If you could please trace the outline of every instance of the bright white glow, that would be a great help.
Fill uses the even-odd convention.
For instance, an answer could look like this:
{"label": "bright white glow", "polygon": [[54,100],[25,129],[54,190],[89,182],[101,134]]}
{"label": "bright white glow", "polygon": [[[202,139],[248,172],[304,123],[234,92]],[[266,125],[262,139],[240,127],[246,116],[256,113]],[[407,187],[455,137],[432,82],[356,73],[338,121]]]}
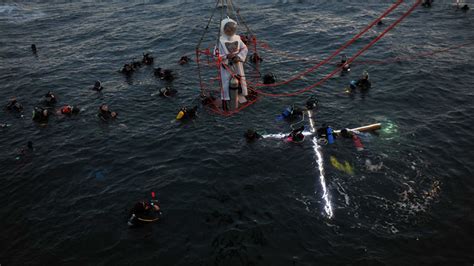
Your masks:
{"label": "bright white glow", "polygon": [[324,173],[324,168],[323,159],[320,146],[319,145],[316,137],[312,137],[314,138],[312,140],[314,145],[313,148],[317,156],[317,160],[316,161],[318,165],[320,179],[320,183],[322,188],[323,193],[322,197],[325,202],[324,210],[329,218],[333,218],[333,213],[331,203],[329,199],[329,196],[327,191],[325,178]]}
{"label": "bright white glow", "polygon": [[[291,134],[289,133],[286,134],[282,133],[278,133],[276,134],[265,134],[261,136],[264,138],[281,139],[283,139]],[[314,133],[307,131],[303,131],[305,132],[302,132],[304,136],[309,136],[313,134]]]}

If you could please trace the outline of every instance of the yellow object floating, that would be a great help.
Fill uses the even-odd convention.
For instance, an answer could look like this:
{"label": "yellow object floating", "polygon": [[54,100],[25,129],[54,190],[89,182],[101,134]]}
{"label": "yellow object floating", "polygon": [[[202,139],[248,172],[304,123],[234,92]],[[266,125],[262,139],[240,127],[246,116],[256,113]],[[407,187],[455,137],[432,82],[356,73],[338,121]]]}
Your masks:
{"label": "yellow object floating", "polygon": [[339,162],[334,156],[331,156],[330,159],[332,166],[338,170],[350,175],[354,175],[353,167],[346,161],[344,161],[344,163]]}
{"label": "yellow object floating", "polygon": [[184,114],[184,112],[183,111],[179,111],[179,112],[176,117],[176,120],[181,120],[183,118]]}

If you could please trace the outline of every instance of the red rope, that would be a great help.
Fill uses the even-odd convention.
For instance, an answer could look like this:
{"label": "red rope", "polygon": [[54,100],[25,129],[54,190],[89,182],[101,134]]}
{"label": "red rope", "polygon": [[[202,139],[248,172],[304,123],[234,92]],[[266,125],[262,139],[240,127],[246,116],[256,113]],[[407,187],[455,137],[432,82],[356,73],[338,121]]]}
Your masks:
{"label": "red rope", "polygon": [[[357,53],[346,62],[349,64],[353,62],[353,61],[377,42],[387,33],[395,27],[415,10],[417,6],[421,4],[422,0],[417,0],[413,6],[397,20],[388,27],[380,34],[368,44],[357,52]],[[295,96],[311,90],[316,87],[319,86],[338,73],[342,70],[343,66],[340,66],[332,72],[316,83],[295,92],[289,93],[279,93],[281,94],[266,93],[260,90],[256,90],[259,94],[267,96],[276,97],[284,97]]]}
{"label": "red rope", "polygon": [[267,84],[259,83],[253,84],[254,87],[274,87],[283,85],[287,84],[304,76],[312,72],[327,63],[345,49],[357,40],[368,31],[381,20],[399,6],[403,3],[403,0],[399,0],[389,8],[379,17],[370,24],[350,40],[347,42],[327,58],[316,65],[299,74],[296,75],[287,80],[280,82],[271,84]]}

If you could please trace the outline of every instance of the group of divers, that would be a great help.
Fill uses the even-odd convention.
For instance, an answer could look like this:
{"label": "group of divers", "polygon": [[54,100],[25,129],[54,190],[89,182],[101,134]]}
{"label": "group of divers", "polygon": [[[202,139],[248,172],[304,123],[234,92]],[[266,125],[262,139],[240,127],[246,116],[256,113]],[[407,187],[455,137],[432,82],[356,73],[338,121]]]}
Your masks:
{"label": "group of divers", "polygon": [[[39,105],[35,106],[33,110],[32,120],[45,126],[52,115],[72,117],[78,115],[81,111],[80,107],[72,105],[65,105],[57,107],[58,99],[53,92],[49,91],[42,97]],[[159,202],[152,191],[152,200],[140,200],[131,208],[128,225],[133,227],[160,220],[162,213]],[[319,144],[333,144],[337,138],[351,139],[357,151],[363,151],[364,147],[360,138],[360,131],[345,128],[337,131],[327,125],[323,125],[315,131]],[[318,109],[318,100],[312,95],[302,107],[287,106],[279,116],[277,120],[284,120],[292,123],[303,118],[306,112]],[[119,72],[128,77],[143,66],[153,66],[154,58],[146,52],[140,61],[135,61],[125,64]],[[357,80],[352,80],[348,85],[346,92],[350,93],[356,90],[367,91],[372,87],[368,72],[364,70],[362,76]],[[292,131],[282,138],[287,142],[300,143],[305,140],[305,126],[293,126],[299,123],[291,124]],[[103,104],[98,107],[97,118],[104,122],[112,121],[118,118],[118,113],[110,110],[108,104]],[[197,117],[198,106],[190,107],[181,107],[175,119],[181,121],[191,120]],[[16,113],[23,115],[24,108],[17,98],[13,96],[4,108],[7,112]],[[153,74],[158,78],[167,82],[172,82],[175,78],[173,71],[168,69],[156,68]],[[249,129],[244,134],[245,140],[250,143],[266,137],[261,133],[253,129]],[[34,149],[32,141],[28,141],[26,146],[19,150],[17,159],[31,155]],[[169,86],[167,86],[159,90],[159,95],[166,98],[176,96],[177,90]],[[346,56],[342,55],[339,65],[342,74],[352,71]],[[234,35],[236,23],[230,20],[227,24],[223,25],[223,33],[230,32]],[[270,72],[262,77],[264,84],[276,83],[276,76]],[[216,100],[210,95],[200,95],[202,106],[211,104]],[[100,81],[96,81],[90,89],[100,93],[104,88]],[[178,62],[179,65],[185,65],[192,61],[189,57],[183,55]],[[250,62],[263,61],[258,55],[250,55]],[[431,7],[433,0],[427,0],[423,2],[423,7]],[[36,44],[31,44],[31,50],[36,56],[37,52]],[[5,123],[0,123],[0,128],[6,128],[11,125]],[[226,111],[227,104],[223,103],[222,108]],[[239,36],[238,40],[245,40],[245,37]],[[466,5],[462,9],[467,10],[470,8]],[[234,29],[228,30],[227,26]]]}
{"label": "group of divers", "polygon": [[[81,111],[81,107],[74,105],[58,105],[58,98],[53,91],[49,91],[43,95],[38,105],[33,108],[32,116],[32,120],[42,126],[46,126],[51,116],[71,117],[79,115]],[[135,226],[159,220],[162,214],[159,202],[152,193],[153,199],[149,201],[143,200],[136,203],[130,211],[130,217],[127,223],[131,226]],[[318,138],[332,145],[337,137],[348,138],[353,139],[357,149],[363,149],[360,138],[350,130],[344,128],[336,135],[330,126],[323,125],[317,132]],[[291,122],[302,117],[305,111],[314,109],[318,107],[318,102],[315,97],[311,97],[306,103],[304,107],[299,108],[292,106],[287,107],[278,117],[279,120],[284,120]],[[141,61],[135,61],[126,64],[118,71],[128,77],[144,65],[153,65],[155,59],[149,54],[145,52]],[[118,118],[118,113],[109,109],[108,104],[103,104],[98,107],[97,114],[98,119],[104,122],[113,121]],[[356,81],[351,81],[347,90],[368,90],[371,86],[368,73],[364,71],[362,77]],[[197,117],[198,106],[191,107],[182,107],[175,118],[182,121],[191,120]],[[19,114],[24,117],[23,113],[25,108],[17,98],[13,96],[4,107],[6,112]],[[302,126],[294,129],[289,135],[285,137],[286,141],[297,143],[303,142],[305,137],[303,133],[306,127]],[[158,78],[170,82],[176,78],[170,69],[155,68],[154,75]],[[34,150],[33,142],[28,141],[26,146],[17,151],[17,159],[24,157],[30,157]],[[244,136],[248,143],[261,139],[263,135],[252,129],[248,129]],[[163,97],[172,97],[176,95],[177,91],[169,86],[159,90],[159,95]],[[350,66],[347,62],[347,56],[342,56],[341,61],[337,66],[341,66],[342,72],[350,72]],[[89,89],[101,93],[104,89],[100,81],[95,81],[94,85]],[[271,73],[262,77],[265,83],[272,83],[276,82],[276,77]],[[183,56],[178,62],[179,65],[183,65],[188,64],[191,60],[188,56]],[[35,55],[37,52],[37,48],[34,43],[30,48]],[[209,103],[211,100],[205,97],[201,99],[203,104]],[[11,124],[4,123],[0,123],[0,128],[7,128]]]}

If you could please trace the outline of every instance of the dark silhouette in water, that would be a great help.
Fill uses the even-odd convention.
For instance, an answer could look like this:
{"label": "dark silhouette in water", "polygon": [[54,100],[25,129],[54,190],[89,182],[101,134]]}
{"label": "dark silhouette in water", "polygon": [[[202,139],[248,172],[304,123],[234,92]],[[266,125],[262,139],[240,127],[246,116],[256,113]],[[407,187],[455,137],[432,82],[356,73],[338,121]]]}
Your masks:
{"label": "dark silhouette in water", "polygon": [[99,108],[98,116],[101,120],[106,121],[112,120],[116,118],[118,115],[118,113],[110,111],[108,105],[104,104],[102,104]]}
{"label": "dark silhouette in water", "polygon": [[143,56],[142,63],[146,65],[152,65],[154,61],[154,59],[150,54],[147,53],[143,54]]}
{"label": "dark silhouette in water", "polygon": [[172,72],[174,71],[167,69],[158,68],[154,70],[154,75],[162,80],[169,81],[173,81],[175,78]]}
{"label": "dark silhouette in water", "polygon": [[428,8],[432,7],[433,0],[424,0],[424,2],[422,4],[423,7]]}
{"label": "dark silhouette in water", "polygon": [[5,110],[12,112],[22,112],[23,110],[23,106],[17,101],[16,97],[13,97],[8,103],[5,107]]}
{"label": "dark silhouette in water", "polygon": [[100,92],[101,91],[104,89],[102,85],[101,87],[101,83],[100,81],[96,81],[92,89],[92,90]]}
{"label": "dark silhouette in water", "polygon": [[190,59],[189,57],[185,56],[183,56],[183,58],[182,56],[178,62],[179,65],[184,65],[189,63]]}

